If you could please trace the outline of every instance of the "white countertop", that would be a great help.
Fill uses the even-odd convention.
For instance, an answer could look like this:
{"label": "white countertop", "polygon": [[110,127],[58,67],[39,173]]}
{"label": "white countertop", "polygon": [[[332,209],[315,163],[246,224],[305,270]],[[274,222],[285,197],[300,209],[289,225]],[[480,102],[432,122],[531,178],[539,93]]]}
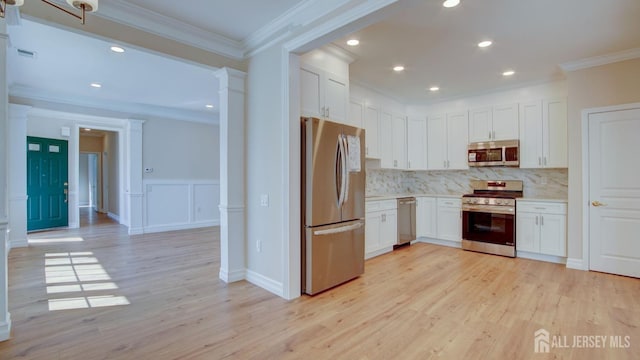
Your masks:
{"label": "white countertop", "polygon": [[[389,194],[385,195],[374,195],[366,196],[365,199],[367,201],[376,201],[391,200],[404,197],[426,197],[449,198],[461,198],[462,194],[458,195],[452,194]],[[517,201],[531,201],[546,202],[563,203],[567,203],[567,199],[539,198],[532,198],[525,197],[521,198],[517,198]]]}
{"label": "white countertop", "polygon": [[533,198],[521,197],[523,198],[519,198],[515,199],[518,201],[522,201],[541,202],[546,202],[563,203],[567,203],[567,199],[563,199],[543,198]]}

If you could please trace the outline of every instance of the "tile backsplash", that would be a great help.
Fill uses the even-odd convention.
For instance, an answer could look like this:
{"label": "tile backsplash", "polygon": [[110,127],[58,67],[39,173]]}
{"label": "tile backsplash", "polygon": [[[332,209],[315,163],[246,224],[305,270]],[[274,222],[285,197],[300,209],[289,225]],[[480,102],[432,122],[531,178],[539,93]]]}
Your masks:
{"label": "tile backsplash", "polygon": [[398,194],[443,194],[460,195],[471,192],[470,181],[475,179],[486,180],[522,180],[524,184],[524,197],[530,198],[553,199],[567,199],[568,187],[568,169],[529,169],[494,167],[483,167],[464,170],[430,171],[406,171],[371,169],[367,169],[367,180],[366,195]]}

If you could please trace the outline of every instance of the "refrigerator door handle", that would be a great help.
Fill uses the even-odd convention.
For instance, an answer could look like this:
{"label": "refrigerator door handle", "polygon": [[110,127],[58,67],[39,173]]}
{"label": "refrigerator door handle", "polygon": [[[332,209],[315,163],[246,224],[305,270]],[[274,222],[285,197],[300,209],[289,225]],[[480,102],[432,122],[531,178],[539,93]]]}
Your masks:
{"label": "refrigerator door handle", "polygon": [[346,170],[346,150],[344,142],[344,138],[341,133],[338,137],[338,149],[339,157],[338,155],[339,163],[335,165],[339,168],[340,178],[339,185],[338,204],[338,208],[341,208],[344,204],[346,200],[345,196],[347,183],[348,174]]}
{"label": "refrigerator door handle", "polygon": [[359,222],[354,224],[323,230],[317,230],[312,233],[315,235],[327,235],[339,233],[352,231],[361,228],[364,224],[361,222]]}
{"label": "refrigerator door handle", "polygon": [[349,162],[350,150],[349,150],[347,137],[346,135],[342,135],[342,139],[344,144],[345,153],[344,160],[344,169],[345,187],[343,199],[343,204],[347,202],[349,198],[350,181],[349,168]]}

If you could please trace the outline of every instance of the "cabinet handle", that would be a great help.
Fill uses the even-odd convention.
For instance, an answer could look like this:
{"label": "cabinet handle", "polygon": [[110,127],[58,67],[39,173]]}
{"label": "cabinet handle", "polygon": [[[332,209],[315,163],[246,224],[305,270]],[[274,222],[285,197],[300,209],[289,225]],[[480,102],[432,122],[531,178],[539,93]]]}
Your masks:
{"label": "cabinet handle", "polygon": [[447,160],[447,168],[450,168],[450,162],[451,161]]}
{"label": "cabinet handle", "polygon": [[492,133],[492,137],[495,141],[496,136],[495,135],[495,131],[493,131]]}
{"label": "cabinet handle", "polygon": [[408,164],[408,168],[411,168],[411,163],[409,159]]}
{"label": "cabinet handle", "polygon": [[539,166],[543,165],[542,164],[542,160],[540,156],[538,159],[539,160],[538,163],[539,161]]}
{"label": "cabinet handle", "polygon": [[386,214],[382,214],[382,222],[386,222]]}
{"label": "cabinet handle", "polygon": [[326,117],[329,118],[330,118],[330,109],[331,108],[327,107],[326,112],[327,113]]}
{"label": "cabinet handle", "polygon": [[492,137],[492,133],[490,130],[489,133],[488,138],[491,139]]}
{"label": "cabinet handle", "polygon": [[398,164],[397,160],[394,160],[394,167],[395,167],[399,166],[396,164]]}
{"label": "cabinet handle", "polygon": [[544,226],[544,218],[541,214],[540,219],[540,225],[543,226]]}
{"label": "cabinet handle", "polygon": [[547,164],[547,157],[546,156],[543,158],[544,160],[543,162],[545,167]]}
{"label": "cabinet handle", "polygon": [[443,168],[446,168],[447,166],[447,161],[445,161],[447,160],[443,161]]}
{"label": "cabinet handle", "polygon": [[369,155],[369,149],[367,145],[366,148],[366,155]]}
{"label": "cabinet handle", "polygon": [[535,224],[538,225],[539,225],[539,216],[536,215],[535,218]]}

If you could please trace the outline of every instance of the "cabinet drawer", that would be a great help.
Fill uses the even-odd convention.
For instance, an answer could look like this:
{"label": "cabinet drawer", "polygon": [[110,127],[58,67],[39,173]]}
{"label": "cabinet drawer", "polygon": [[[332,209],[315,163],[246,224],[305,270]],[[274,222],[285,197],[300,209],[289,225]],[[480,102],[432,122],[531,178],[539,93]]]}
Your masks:
{"label": "cabinet drawer", "polygon": [[393,199],[395,200],[386,200],[370,201],[366,201],[365,204],[365,211],[366,213],[374,211],[378,211],[389,210],[397,209],[397,200]]}
{"label": "cabinet drawer", "polygon": [[565,215],[567,211],[567,207],[566,203],[543,202],[517,201],[517,212],[528,212],[539,213],[556,214]]}
{"label": "cabinet drawer", "polygon": [[461,199],[457,198],[437,198],[437,203],[439,207],[444,207],[461,208]]}

